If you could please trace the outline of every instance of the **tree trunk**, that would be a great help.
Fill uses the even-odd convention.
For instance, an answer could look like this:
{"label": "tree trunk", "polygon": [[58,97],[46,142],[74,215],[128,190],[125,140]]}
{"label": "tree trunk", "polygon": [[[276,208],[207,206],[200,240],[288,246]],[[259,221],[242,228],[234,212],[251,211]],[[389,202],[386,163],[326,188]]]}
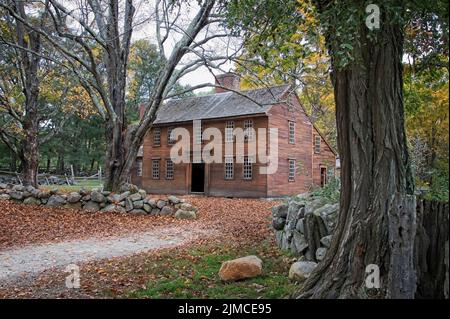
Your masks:
{"label": "tree trunk", "polygon": [[[400,26],[384,22],[377,33],[378,43],[373,42],[367,38],[368,29],[362,25],[360,31],[361,46],[355,49],[357,61],[343,69],[334,70],[332,76],[335,97],[338,144],[341,161],[341,176],[342,182],[339,219],[332,244],[324,259],[298,292],[293,296],[303,298],[414,298],[416,283],[413,261],[413,250],[416,222],[412,177],[409,164],[404,124],[402,82],[402,53],[403,35]],[[379,270],[380,288],[374,288],[366,285],[367,265],[376,265]],[[330,44],[330,35],[327,40],[332,58],[336,58]],[[393,21],[387,17],[384,21]]]}
{"label": "tree trunk", "polygon": [[17,170],[17,156],[14,151],[10,150],[10,171],[12,172],[16,172]]}

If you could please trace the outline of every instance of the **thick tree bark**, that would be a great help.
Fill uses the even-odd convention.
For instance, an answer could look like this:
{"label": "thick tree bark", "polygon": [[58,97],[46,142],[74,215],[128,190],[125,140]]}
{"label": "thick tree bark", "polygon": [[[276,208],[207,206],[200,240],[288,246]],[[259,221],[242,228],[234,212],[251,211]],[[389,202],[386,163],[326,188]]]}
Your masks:
{"label": "thick tree bark", "polygon": [[[404,124],[402,82],[402,52],[403,37],[401,27],[390,23],[384,22],[377,33],[378,43],[371,42],[367,36],[368,31],[363,25],[360,32],[361,46],[355,49],[356,61],[344,69],[333,70],[332,78],[335,96],[338,145],[341,161],[341,192],[339,221],[334,235],[332,244],[326,256],[300,290],[294,297],[331,298],[414,298],[416,283],[413,261],[413,250],[416,222],[412,176],[410,172]],[[380,267],[380,289],[370,288],[366,285],[366,267],[371,264]],[[381,21],[392,21],[388,16]],[[334,53],[330,47],[332,58]]]}

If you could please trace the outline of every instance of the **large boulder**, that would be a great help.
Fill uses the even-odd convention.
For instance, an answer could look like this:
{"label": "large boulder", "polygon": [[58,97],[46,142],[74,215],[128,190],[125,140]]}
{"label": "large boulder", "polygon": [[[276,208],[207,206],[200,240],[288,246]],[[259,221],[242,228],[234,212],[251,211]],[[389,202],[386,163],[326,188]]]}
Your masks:
{"label": "large boulder", "polygon": [[57,194],[50,196],[46,204],[48,206],[56,207],[65,205],[67,202],[65,198],[64,200],[64,197],[60,195],[55,195]]}
{"label": "large boulder", "polygon": [[191,204],[187,203],[182,203],[180,206],[180,208],[181,210],[197,212],[197,208]]}
{"label": "large boulder", "polygon": [[308,278],[317,265],[317,263],[309,261],[299,261],[292,264],[289,271],[289,279],[293,280],[294,281],[301,282]]}
{"label": "large boulder", "polygon": [[178,209],[175,214],[175,218],[180,219],[196,219],[197,216],[196,215],[195,211],[191,211],[180,209]]}
{"label": "large boulder", "polygon": [[219,271],[219,275],[221,280],[226,282],[240,280],[248,278],[256,277],[262,273],[262,260],[255,256],[248,256],[236,259],[223,262]]}

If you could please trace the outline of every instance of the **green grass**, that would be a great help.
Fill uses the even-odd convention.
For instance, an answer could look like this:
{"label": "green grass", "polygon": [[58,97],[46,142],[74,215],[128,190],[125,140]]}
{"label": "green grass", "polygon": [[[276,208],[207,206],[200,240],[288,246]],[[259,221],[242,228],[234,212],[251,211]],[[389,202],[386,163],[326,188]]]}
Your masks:
{"label": "green grass", "polygon": [[[128,297],[137,298],[221,298],[225,299],[234,298],[283,298],[288,296],[294,291],[296,286],[288,280],[289,267],[292,261],[292,257],[265,243],[258,248],[252,247],[241,249],[221,247],[217,248],[206,247],[187,250],[188,256],[162,255],[158,261],[154,262],[149,272],[154,274],[155,279],[148,281],[146,288],[131,292]],[[263,260],[263,274],[257,277],[237,282],[223,283],[218,276],[218,272],[222,263],[227,260],[242,257],[247,255],[256,255]]]}
{"label": "green grass", "polygon": [[102,187],[102,183],[97,180],[80,180],[79,182],[78,180],[76,185],[42,185],[41,184],[40,189],[47,190],[51,190],[55,188],[56,188],[63,192],[69,192],[78,191],[82,188],[90,190],[96,188],[100,188]]}

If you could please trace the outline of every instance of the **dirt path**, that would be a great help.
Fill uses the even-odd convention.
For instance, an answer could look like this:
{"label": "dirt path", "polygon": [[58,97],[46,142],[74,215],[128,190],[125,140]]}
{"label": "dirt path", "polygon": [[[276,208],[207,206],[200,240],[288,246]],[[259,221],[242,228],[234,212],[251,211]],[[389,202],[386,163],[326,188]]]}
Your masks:
{"label": "dirt path", "polygon": [[88,261],[132,255],[136,253],[145,252],[177,246],[195,239],[201,236],[203,237],[211,235],[212,231],[206,231],[199,228],[187,227],[168,227],[164,228],[159,228],[146,232],[119,237],[103,239],[95,237],[82,240],[73,240],[56,243],[30,245],[20,248],[6,250],[0,251],[0,283],[4,283],[33,275],[42,271],[54,268],[64,268],[71,264],[76,264]]}

